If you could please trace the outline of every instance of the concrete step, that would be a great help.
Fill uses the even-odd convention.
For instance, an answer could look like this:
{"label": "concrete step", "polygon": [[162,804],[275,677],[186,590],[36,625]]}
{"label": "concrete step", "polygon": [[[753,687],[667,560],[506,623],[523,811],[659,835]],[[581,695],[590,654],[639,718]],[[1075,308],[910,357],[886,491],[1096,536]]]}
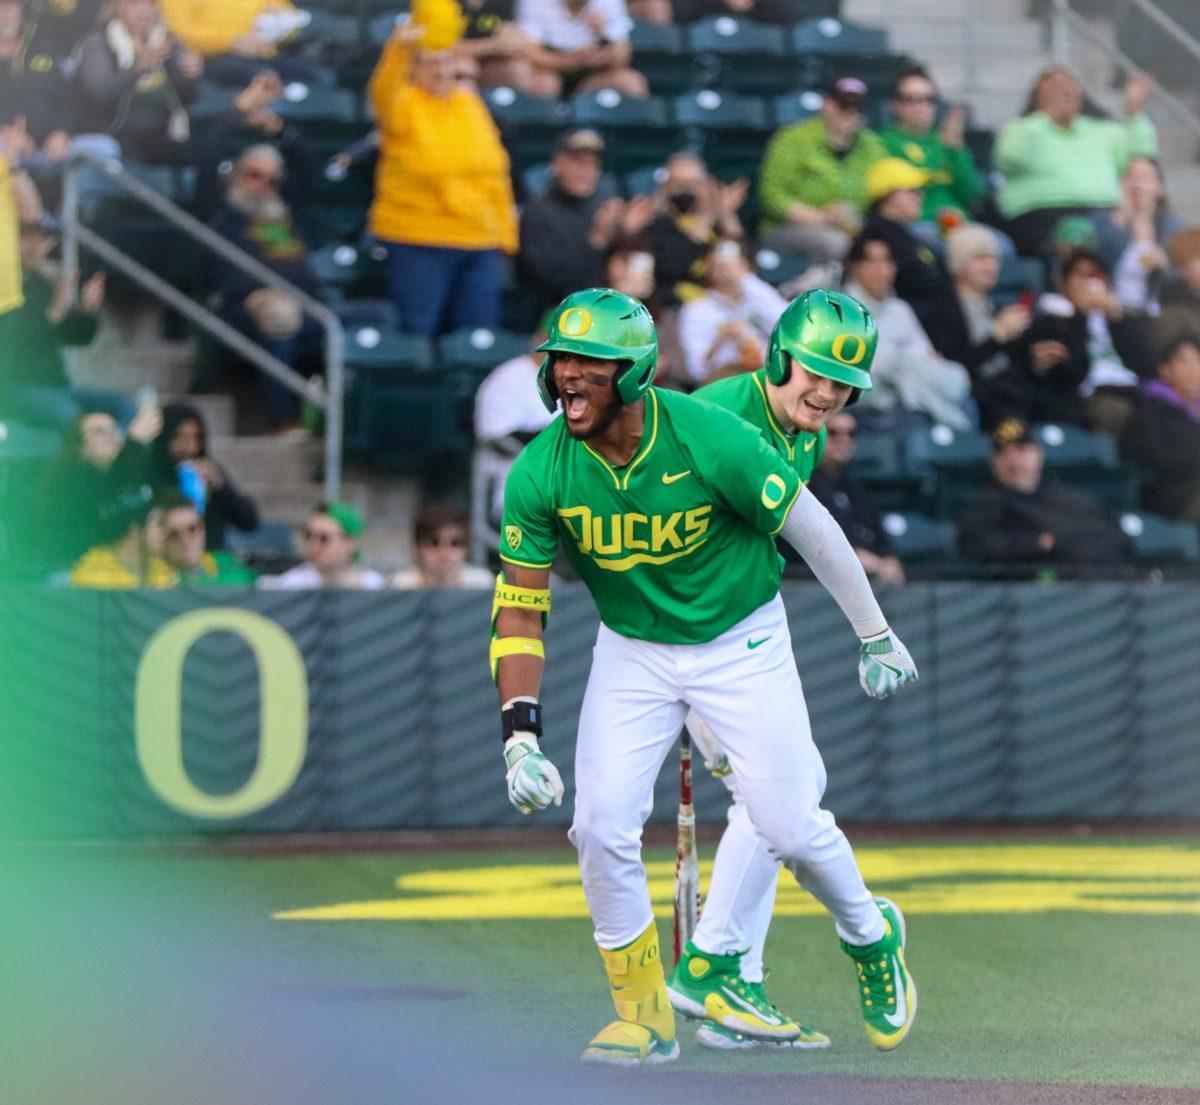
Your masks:
{"label": "concrete step", "polygon": [[166,341],[161,336],[161,310],[153,304],[140,304],[133,308],[107,309],[101,314],[99,331],[94,342],[86,348],[67,350],[67,361],[70,377],[76,384],[131,394],[140,388],[154,387],[162,394],[185,393],[191,382],[195,355],[194,344],[188,341]]}
{"label": "concrete step", "polygon": [[231,437],[234,433],[235,413],[235,402],[232,397],[225,395],[207,394],[199,395],[182,393],[174,395],[161,396],[161,402],[164,406],[173,403],[186,404],[199,410],[204,418],[208,433],[210,439]]}
{"label": "concrete step", "polygon": [[211,454],[229,468],[239,483],[290,490],[294,488],[302,489],[318,480],[321,474],[323,447],[320,441],[313,438],[225,436],[214,435],[210,444]]}

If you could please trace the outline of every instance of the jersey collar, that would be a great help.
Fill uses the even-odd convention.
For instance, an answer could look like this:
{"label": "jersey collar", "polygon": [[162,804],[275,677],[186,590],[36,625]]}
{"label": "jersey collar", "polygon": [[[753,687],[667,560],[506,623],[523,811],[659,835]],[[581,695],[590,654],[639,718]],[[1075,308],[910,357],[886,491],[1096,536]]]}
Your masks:
{"label": "jersey collar", "polygon": [[765,369],[761,369],[752,374],[752,378],[760,394],[767,419],[772,430],[783,443],[789,460],[795,460],[795,449],[798,433],[789,435],[782,427],[772,410],[766,390],[765,381]]}
{"label": "jersey collar", "polygon": [[633,472],[644,460],[654,446],[657,436],[659,416],[659,404],[655,388],[650,388],[646,395],[646,428],[640,448],[631,461],[619,471],[615,468],[586,442],[582,443],[585,450],[598,461],[613,479],[617,490],[628,490],[630,478]]}

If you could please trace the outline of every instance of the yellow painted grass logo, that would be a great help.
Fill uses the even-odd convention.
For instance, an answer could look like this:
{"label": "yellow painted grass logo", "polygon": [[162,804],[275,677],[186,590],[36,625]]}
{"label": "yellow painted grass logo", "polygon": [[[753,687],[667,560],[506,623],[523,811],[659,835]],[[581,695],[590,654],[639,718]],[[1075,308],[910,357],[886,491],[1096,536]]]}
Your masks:
{"label": "yellow painted grass logo", "polygon": [[592,317],[587,309],[579,308],[570,308],[562,313],[559,319],[558,326],[560,332],[563,336],[573,338],[581,337],[592,328]]}
{"label": "yellow painted grass logo", "polygon": [[505,527],[505,537],[508,545],[511,550],[515,551],[519,549],[523,540],[523,534],[521,528],[515,525],[509,525]]}
{"label": "yellow painted grass logo", "polygon": [[[871,848],[856,851],[865,878],[874,891],[897,898],[907,914],[984,914],[1064,911],[1112,914],[1200,915],[1200,850],[1164,845],[1098,846],[1002,845],[994,846]],[[390,897],[300,908],[275,914],[276,919],[318,921],[442,921],[583,919],[588,913],[575,862],[566,861],[419,871],[398,877],[394,884],[399,893]],[[672,915],[674,859],[647,863],[649,893],[659,918]],[[815,916],[824,909],[784,871],[778,892],[776,916]],[[701,871],[707,880],[712,864],[705,863]]]}

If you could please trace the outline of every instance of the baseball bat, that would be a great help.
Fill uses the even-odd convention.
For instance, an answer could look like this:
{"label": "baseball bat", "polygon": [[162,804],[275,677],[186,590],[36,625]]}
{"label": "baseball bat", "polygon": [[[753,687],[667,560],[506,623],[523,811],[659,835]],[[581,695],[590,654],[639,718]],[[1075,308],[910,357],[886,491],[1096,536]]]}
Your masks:
{"label": "baseball bat", "polygon": [[680,736],[680,799],[677,818],[677,850],[674,891],[674,944],[675,962],[679,961],[686,943],[692,938],[698,920],[700,904],[700,885],[696,845],[695,816],[692,793],[692,745],[690,735],[685,727]]}

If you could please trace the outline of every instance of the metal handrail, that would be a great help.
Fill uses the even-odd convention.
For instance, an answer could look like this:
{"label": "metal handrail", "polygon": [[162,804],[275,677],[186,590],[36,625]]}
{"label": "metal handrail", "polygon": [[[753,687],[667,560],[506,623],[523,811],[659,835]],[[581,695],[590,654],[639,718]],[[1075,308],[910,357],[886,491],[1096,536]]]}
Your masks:
{"label": "metal handrail", "polygon": [[[325,413],[325,453],[324,496],[333,500],[340,494],[342,461],[345,333],[341,321],[332,310],[211,229],[152,188],[126,172],[119,160],[81,151],[73,154],[66,166],[63,199],[63,258],[68,269],[78,269],[78,252],[81,245],[256,366]],[[85,164],[102,171],[106,178],[199,243],[251,277],[294,298],[302,311],[321,325],[325,334],[325,381],[307,380],[278,358],[134,259],[80,221],[78,170]]]}

